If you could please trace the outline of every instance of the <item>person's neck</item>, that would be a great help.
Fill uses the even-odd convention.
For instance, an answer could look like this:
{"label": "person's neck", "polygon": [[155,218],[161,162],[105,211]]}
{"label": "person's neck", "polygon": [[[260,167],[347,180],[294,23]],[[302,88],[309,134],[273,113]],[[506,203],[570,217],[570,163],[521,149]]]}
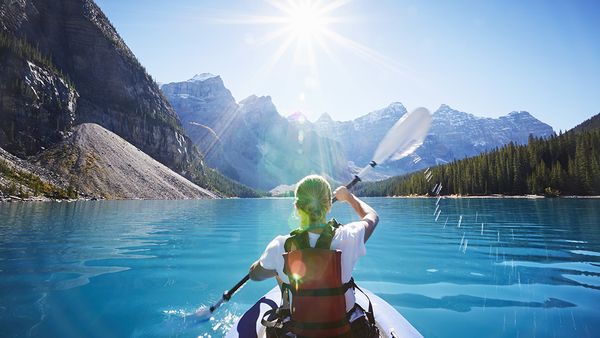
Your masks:
{"label": "person's neck", "polygon": [[327,223],[325,223],[317,222],[319,223],[315,223],[309,224],[303,227],[309,232],[317,234],[320,234],[323,230],[326,224]]}

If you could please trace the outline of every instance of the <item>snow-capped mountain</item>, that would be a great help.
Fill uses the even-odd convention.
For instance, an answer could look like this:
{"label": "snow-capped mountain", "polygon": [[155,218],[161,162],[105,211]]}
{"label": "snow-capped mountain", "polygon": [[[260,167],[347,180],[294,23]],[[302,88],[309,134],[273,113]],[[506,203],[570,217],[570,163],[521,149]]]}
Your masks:
{"label": "snow-capped mountain", "polygon": [[[321,115],[317,121],[311,122],[300,112],[296,112],[285,118],[281,116],[269,97],[251,96],[237,103],[219,76],[204,73],[184,82],[165,84],[161,88],[181,119],[187,133],[206,155],[205,161],[228,176],[252,187],[270,189],[281,184],[292,184],[305,175],[311,173],[322,173],[342,181],[350,175],[349,169],[357,169],[368,164],[377,146],[392,125],[408,111],[402,103],[397,102],[350,121],[335,121],[327,114]],[[553,134],[552,128],[526,112],[514,112],[499,118],[484,118],[453,109],[446,105],[442,105],[434,112],[432,126],[424,143],[411,157],[387,163],[366,178],[372,180],[405,173],[475,155],[511,142],[519,144],[526,143],[530,134],[537,136],[549,136]]]}
{"label": "snow-capped mountain", "polygon": [[161,88],[180,117],[187,133],[195,144],[201,148],[205,154],[205,161],[226,175],[251,187],[268,190],[282,184],[293,184],[306,175],[312,173],[324,174],[335,180],[345,180],[349,178],[348,163],[339,144],[330,139],[319,136],[315,131],[302,129],[281,116],[269,96],[251,96],[237,103],[219,76],[200,74],[187,81],[165,84]]}
{"label": "snow-capped mountain", "polygon": [[[433,115],[432,125],[424,144],[411,157],[397,161],[388,163],[376,171],[381,175],[397,175],[475,155],[511,142],[518,144],[527,143],[529,135],[547,137],[554,133],[552,127],[538,120],[526,111],[514,112],[496,119],[480,117],[453,109],[446,105],[442,105]],[[346,156],[355,166],[362,167],[368,163],[378,144],[390,127],[402,116],[407,112],[405,107],[400,103],[391,103],[388,107],[370,113],[351,121],[339,122],[332,119],[328,114],[324,114],[314,123],[303,123],[302,127],[306,129],[314,129],[323,136],[329,137],[341,143]]]}
{"label": "snow-capped mountain", "polygon": [[392,125],[403,115],[407,112],[405,107],[401,103],[395,102],[384,108],[370,113],[351,121],[338,122],[333,120],[328,114],[322,114],[318,120],[314,123],[315,130],[322,135],[333,139],[341,143],[345,151],[346,157],[356,165],[363,166],[369,163],[374,152],[378,144]]}

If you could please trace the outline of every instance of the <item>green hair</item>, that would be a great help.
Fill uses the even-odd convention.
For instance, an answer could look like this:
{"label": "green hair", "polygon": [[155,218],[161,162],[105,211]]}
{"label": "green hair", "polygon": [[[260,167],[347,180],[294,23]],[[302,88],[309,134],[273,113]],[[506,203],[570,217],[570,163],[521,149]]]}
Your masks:
{"label": "green hair", "polygon": [[324,224],[325,222],[326,215],[331,205],[332,195],[330,184],[322,176],[316,175],[308,175],[298,182],[295,192],[295,206],[297,207],[300,218],[300,227],[306,227],[315,224]]}

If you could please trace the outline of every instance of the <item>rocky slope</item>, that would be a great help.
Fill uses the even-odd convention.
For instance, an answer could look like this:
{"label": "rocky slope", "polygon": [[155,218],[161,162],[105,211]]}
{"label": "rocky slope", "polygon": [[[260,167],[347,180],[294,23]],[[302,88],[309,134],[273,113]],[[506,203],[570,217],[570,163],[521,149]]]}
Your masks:
{"label": "rocky slope", "polygon": [[22,199],[33,200],[64,199],[70,199],[84,197],[79,194],[66,180],[43,167],[32,164],[15,156],[0,148],[0,201],[5,200],[18,200]]}
{"label": "rocky slope", "polygon": [[216,198],[215,194],[196,185],[146,154],[117,135],[96,124],[86,123],[75,127],[72,135],[52,148],[41,153],[38,157],[37,163],[51,169],[65,178],[78,190],[85,194],[104,198],[119,199],[130,199],[134,198],[149,199],[177,199],[200,198]]}
{"label": "rocky slope", "polygon": [[[51,64],[70,79],[73,88],[64,89],[58,80],[41,75],[42,84],[25,85],[27,91],[37,91],[35,86],[44,87],[49,91],[56,86],[60,97],[78,97],[74,106],[68,112],[75,111],[74,124],[89,122],[97,123],[119,135],[165,165],[191,178],[201,174],[201,155],[184,134],[178,118],[154,82],[137,60],[97,5],[92,0],[20,0],[16,1],[3,1],[0,5],[0,28],[4,35],[24,40],[35,47],[36,51],[50,59]],[[37,128],[23,129],[19,139],[35,138],[39,135],[54,134],[58,131],[68,132],[70,125],[63,116],[69,114],[61,111],[58,127],[40,118],[34,118]],[[46,138],[42,141],[26,142],[20,147],[11,144],[13,152],[21,154],[32,155],[40,150],[38,145],[45,146],[58,138]],[[31,119],[26,113],[14,108],[19,113],[8,116],[2,111],[2,118],[8,118],[16,125],[24,125]],[[15,65],[13,73],[21,73],[21,80],[25,83],[28,57],[21,59],[21,66]],[[25,97],[15,105],[30,105]],[[61,108],[70,107],[63,98]],[[5,134],[10,134],[9,128],[3,128]],[[35,71],[42,75],[44,69]],[[78,93],[68,92],[74,88]]]}
{"label": "rocky slope", "polygon": [[205,159],[208,164],[217,168],[226,175],[252,187],[267,190],[282,184],[293,184],[308,173],[318,173],[326,175],[335,180],[346,180],[349,176],[346,160],[343,155],[339,144],[330,139],[319,136],[316,132],[299,128],[281,116],[269,97],[251,96],[237,103],[218,75],[202,74],[184,82],[165,84],[161,88],[182,120],[184,127],[196,145],[200,147],[206,155]]}

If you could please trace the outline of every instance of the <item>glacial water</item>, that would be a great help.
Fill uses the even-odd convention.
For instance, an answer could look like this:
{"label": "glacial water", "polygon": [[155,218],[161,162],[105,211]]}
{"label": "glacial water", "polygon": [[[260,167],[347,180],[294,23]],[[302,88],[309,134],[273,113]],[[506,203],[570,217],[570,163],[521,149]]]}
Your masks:
{"label": "glacial water", "polygon": [[[252,199],[246,200],[160,201],[106,201],[63,203],[0,203],[0,337],[220,337],[249,306],[275,284],[271,281],[250,282],[208,322],[199,323],[184,317],[202,305],[209,305],[244,275],[272,237],[288,232],[294,223],[290,199]],[[367,245],[367,255],[359,262],[354,275],[358,282],[392,304],[426,337],[600,337],[600,200],[572,199],[367,199],[381,215],[380,225]],[[356,217],[347,205],[335,204],[333,214],[340,221],[352,221]]]}

